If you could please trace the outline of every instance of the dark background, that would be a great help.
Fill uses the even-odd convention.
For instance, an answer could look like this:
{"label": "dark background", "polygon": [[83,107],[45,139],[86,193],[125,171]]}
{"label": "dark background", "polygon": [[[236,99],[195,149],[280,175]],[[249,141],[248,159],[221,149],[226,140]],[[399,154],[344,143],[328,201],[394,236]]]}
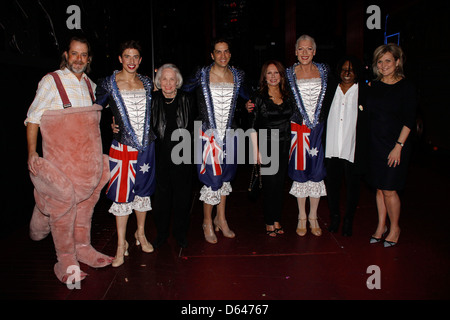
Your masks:
{"label": "dark background", "polygon": [[[195,0],[173,1],[169,0],[97,1],[7,0],[0,3],[0,80],[2,119],[1,131],[2,167],[0,180],[3,194],[0,212],[2,224],[0,236],[4,236],[20,225],[28,223],[34,203],[32,186],[27,172],[26,130],[23,124],[28,108],[34,97],[39,80],[48,72],[58,69],[61,54],[67,40],[76,31],[67,29],[66,21],[71,15],[66,12],[68,5],[78,5],[81,10],[81,31],[92,43],[94,59],[90,76],[94,82],[120,68],[117,49],[120,42],[130,39],[140,40],[144,48],[143,59],[139,72],[151,76],[153,69],[167,62],[176,63],[186,79],[198,66],[210,64],[210,41],[216,37],[226,37],[232,40],[232,64],[244,70],[250,83],[255,87],[262,63],[269,59],[278,59],[288,66],[295,62],[294,47],[298,35],[309,34],[315,38],[318,46],[315,61],[328,63],[333,70],[338,60],[347,53],[357,55],[368,68],[365,77],[371,81],[371,62],[373,50],[383,43],[385,35],[400,33],[399,42],[406,54],[406,75],[416,83],[419,96],[418,131],[415,138],[421,147],[416,157],[424,162],[431,153],[448,154],[450,149],[450,129],[447,123],[450,116],[449,100],[446,93],[448,87],[450,26],[449,20],[450,6],[446,1],[359,1],[355,0],[317,1],[283,0],[279,1],[223,0]],[[372,3],[381,8],[381,29],[368,30],[365,21],[372,15],[365,12]],[[109,144],[108,130],[103,130],[105,144]]]}

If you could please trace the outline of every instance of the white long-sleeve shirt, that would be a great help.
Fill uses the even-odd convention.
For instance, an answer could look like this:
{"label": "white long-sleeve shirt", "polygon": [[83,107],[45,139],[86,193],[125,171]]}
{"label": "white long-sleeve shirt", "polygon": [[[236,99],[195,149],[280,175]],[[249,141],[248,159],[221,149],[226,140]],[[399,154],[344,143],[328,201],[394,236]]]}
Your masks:
{"label": "white long-sleeve shirt", "polygon": [[331,106],[327,122],[326,143],[326,148],[325,157],[330,158],[335,157],[347,160],[353,163],[354,159],[356,138],[356,127],[358,111],[358,84],[355,84],[344,94],[339,85],[338,86]]}

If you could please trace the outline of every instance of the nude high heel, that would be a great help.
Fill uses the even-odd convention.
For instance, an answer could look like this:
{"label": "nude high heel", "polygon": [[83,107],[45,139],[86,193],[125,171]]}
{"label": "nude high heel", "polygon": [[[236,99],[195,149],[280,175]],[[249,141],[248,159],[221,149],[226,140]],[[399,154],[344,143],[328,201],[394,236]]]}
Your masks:
{"label": "nude high heel", "polygon": [[308,219],[309,223],[310,223],[311,233],[316,236],[320,236],[322,235],[322,231],[318,223],[317,218],[313,219]]}
{"label": "nude high heel", "polygon": [[229,228],[227,222],[225,221],[223,225],[219,224],[217,220],[215,219],[214,218],[215,231],[218,232],[219,230],[222,231],[223,235],[228,238],[233,238],[235,237],[235,233],[230,229]]}
{"label": "nude high heel", "polygon": [[298,219],[298,223],[297,227],[296,232],[299,236],[305,236],[307,232],[306,223],[306,218],[302,219]]}
{"label": "nude high heel", "polygon": [[112,262],[112,267],[117,267],[121,266],[124,262],[124,256],[128,256],[129,255],[128,250],[128,244],[125,240],[125,245],[120,247],[118,246],[116,255],[113,261]]}
{"label": "nude high heel", "polygon": [[209,243],[214,244],[218,243],[217,242],[217,238],[214,232],[214,230],[212,226],[212,224],[203,224],[202,226],[203,228],[205,240]]}
{"label": "nude high heel", "polygon": [[146,235],[139,235],[137,231],[136,232],[134,235],[136,240],[136,245],[138,246],[140,245],[143,252],[148,253],[150,253],[154,251],[154,250],[153,246],[149,243],[148,242],[145,236]]}

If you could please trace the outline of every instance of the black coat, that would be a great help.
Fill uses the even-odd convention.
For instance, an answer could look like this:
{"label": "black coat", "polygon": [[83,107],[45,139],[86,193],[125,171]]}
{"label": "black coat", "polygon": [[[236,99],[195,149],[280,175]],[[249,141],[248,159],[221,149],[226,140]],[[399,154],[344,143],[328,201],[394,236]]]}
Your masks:
{"label": "black coat", "polygon": [[[190,95],[178,89],[176,103],[177,103],[176,120],[178,128],[187,129],[192,135],[193,131],[193,127],[196,114],[192,99]],[[156,134],[158,138],[163,139],[166,126],[166,122],[164,109],[165,105],[165,99],[161,91],[153,91],[152,114],[152,130]]]}

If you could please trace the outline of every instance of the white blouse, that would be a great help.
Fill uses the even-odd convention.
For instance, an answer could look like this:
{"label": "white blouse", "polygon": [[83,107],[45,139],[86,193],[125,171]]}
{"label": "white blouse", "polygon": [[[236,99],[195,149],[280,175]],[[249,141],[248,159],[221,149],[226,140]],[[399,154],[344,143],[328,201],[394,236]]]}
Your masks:
{"label": "white blouse", "polygon": [[356,127],[358,112],[358,84],[355,84],[344,94],[339,85],[338,86],[331,105],[327,123],[326,142],[327,140],[325,157],[330,158],[335,157],[347,160],[353,163],[354,161],[355,146],[356,140]]}

